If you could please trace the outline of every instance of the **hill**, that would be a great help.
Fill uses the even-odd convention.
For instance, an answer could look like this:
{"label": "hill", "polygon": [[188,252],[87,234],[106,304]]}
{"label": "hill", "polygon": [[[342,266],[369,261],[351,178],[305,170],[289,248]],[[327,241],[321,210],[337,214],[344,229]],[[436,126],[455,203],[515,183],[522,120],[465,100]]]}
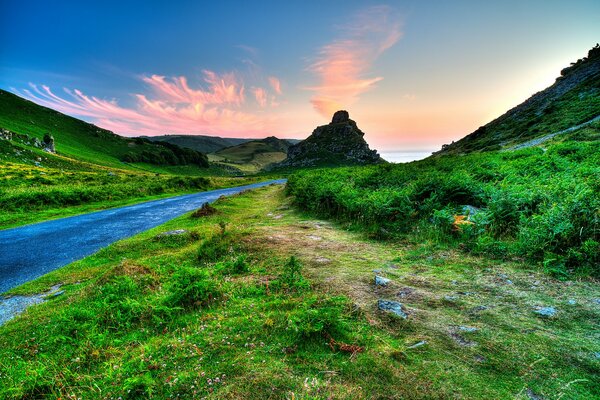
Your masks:
{"label": "hill", "polygon": [[144,138],[154,142],[166,142],[205,153],[213,153],[225,148],[238,145],[247,142],[251,141],[254,139],[234,138],[227,138],[215,136],[199,135],[163,135],[159,136],[141,136]]}
{"label": "hill", "polygon": [[600,114],[600,46],[597,45],[588,52],[588,56],[563,69],[553,85],[542,91],[535,94],[521,104],[513,108],[501,116],[456,142],[444,146],[438,154],[461,153],[495,150],[536,145],[552,137],[588,126],[599,120]]}
{"label": "hill", "polygon": [[[208,160],[204,154],[167,143],[154,143],[142,138],[126,138],[91,124],[39,105],[4,90],[0,90],[0,128],[10,132],[10,137],[21,137],[21,142],[35,144],[42,140],[46,134],[53,136],[55,149],[58,154],[77,160],[100,165],[127,169],[131,167],[124,163],[137,163],[152,164],[162,166],[171,166],[192,165],[196,167],[208,167]],[[146,168],[143,164],[134,168]]]}
{"label": "hill", "polygon": [[376,151],[370,149],[363,137],[364,133],[359,129],[355,121],[351,120],[347,111],[342,110],[335,113],[330,124],[317,127],[309,137],[299,143],[289,147],[286,159],[276,166],[285,168],[292,167],[334,166],[347,165],[364,165],[384,162]]}
{"label": "hill", "polygon": [[238,145],[224,148],[208,156],[211,161],[235,167],[244,172],[256,172],[263,169],[271,164],[281,162],[286,158],[288,149],[292,144],[290,141],[281,139],[272,136],[264,139],[252,140]]}

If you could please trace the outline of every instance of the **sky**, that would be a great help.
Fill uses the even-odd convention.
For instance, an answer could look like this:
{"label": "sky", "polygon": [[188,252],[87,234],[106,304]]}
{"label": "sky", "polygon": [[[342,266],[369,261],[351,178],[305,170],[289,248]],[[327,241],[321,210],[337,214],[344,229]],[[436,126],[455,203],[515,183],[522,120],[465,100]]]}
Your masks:
{"label": "sky", "polygon": [[384,152],[400,151],[429,152],[462,137],[514,107],[534,93],[552,84],[562,69],[583,56],[600,40],[600,1],[394,1],[382,2],[346,0],[262,1],[54,1],[0,0],[0,88],[126,136],[174,134],[204,134],[228,137],[259,137],[306,138],[316,126],[328,123],[334,111],[345,108],[359,125],[371,147]]}

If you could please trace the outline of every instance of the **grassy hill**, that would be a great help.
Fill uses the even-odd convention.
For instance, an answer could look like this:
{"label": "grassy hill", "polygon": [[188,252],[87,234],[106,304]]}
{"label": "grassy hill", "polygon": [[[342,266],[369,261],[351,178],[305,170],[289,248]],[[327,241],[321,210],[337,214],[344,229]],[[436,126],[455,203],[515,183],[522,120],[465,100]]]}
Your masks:
{"label": "grassy hill", "polygon": [[600,47],[596,46],[588,52],[588,56],[577,61],[561,71],[561,75],[552,86],[533,95],[527,100],[486,125],[456,142],[448,145],[444,145],[440,154],[461,153],[495,150],[514,147],[528,142],[532,145],[538,144],[555,134],[587,123],[600,116]]}
{"label": "grassy hill", "polygon": [[269,137],[264,139],[250,141],[223,149],[209,155],[209,160],[213,162],[230,166],[237,168],[246,173],[253,173],[261,170],[271,164],[283,161],[287,155],[287,150],[292,144],[291,142],[273,137]]}
{"label": "grassy hill", "polygon": [[146,139],[157,142],[166,142],[178,145],[179,146],[188,148],[205,153],[213,153],[227,147],[235,146],[252,140],[254,139],[232,138],[225,138],[216,136],[198,135],[164,135],[160,136],[142,136]]}
{"label": "grassy hill", "polygon": [[[158,165],[192,165],[200,167],[208,167],[207,159],[203,154],[178,147],[173,145],[163,146],[138,138],[126,138],[78,119],[66,115],[59,112],[36,104],[4,90],[0,90],[0,127],[15,133],[24,135],[42,140],[45,134],[49,133],[54,137],[57,153],[70,158],[95,164],[125,169],[133,169],[124,162],[134,163],[138,161]],[[137,169],[145,167],[133,166]]]}

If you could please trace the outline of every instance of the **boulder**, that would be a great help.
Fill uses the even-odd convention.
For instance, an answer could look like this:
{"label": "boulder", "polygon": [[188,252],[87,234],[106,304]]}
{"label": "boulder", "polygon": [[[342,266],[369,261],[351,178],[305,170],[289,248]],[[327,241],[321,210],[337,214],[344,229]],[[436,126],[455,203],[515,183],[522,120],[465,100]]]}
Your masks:
{"label": "boulder", "polygon": [[377,275],[375,275],[375,286],[382,286],[384,287],[388,285],[391,281],[390,279]]}
{"label": "boulder", "polygon": [[334,113],[331,124],[342,123],[347,122],[350,120],[348,111],[344,110],[341,110]]}
{"label": "boulder", "polygon": [[378,301],[378,308],[383,311],[389,312],[404,319],[408,319],[408,314],[403,310],[403,306],[401,302],[380,299]]}
{"label": "boulder", "polygon": [[50,153],[56,153],[55,146],[55,144],[53,136],[48,133],[46,134],[45,134],[42,142],[43,150]]}
{"label": "boulder", "polygon": [[534,310],[534,314],[535,313],[542,317],[549,318],[554,317],[557,311],[554,307],[539,307]]}

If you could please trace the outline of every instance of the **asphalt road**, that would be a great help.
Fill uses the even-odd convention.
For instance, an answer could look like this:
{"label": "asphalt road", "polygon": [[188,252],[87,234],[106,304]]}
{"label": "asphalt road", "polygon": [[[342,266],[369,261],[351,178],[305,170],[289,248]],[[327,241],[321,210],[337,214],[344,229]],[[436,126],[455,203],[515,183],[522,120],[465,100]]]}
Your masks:
{"label": "asphalt road", "polygon": [[197,193],[157,200],[34,224],[0,231],[0,293],[39,277],[51,271],[92,254],[114,242],[131,236],[154,227],[199,207],[206,202],[213,202],[221,196],[235,194],[245,190],[273,184],[284,184],[285,179],[269,181],[243,186]]}

